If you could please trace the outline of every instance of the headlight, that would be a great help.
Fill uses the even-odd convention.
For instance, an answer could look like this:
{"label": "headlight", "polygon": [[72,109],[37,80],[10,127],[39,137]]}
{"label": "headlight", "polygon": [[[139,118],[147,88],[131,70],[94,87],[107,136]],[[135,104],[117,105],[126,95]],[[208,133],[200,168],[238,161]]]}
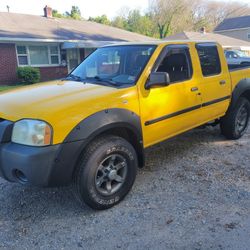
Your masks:
{"label": "headlight", "polygon": [[50,125],[43,121],[27,119],[26,119],[18,121],[14,125],[12,135],[12,142],[25,145],[32,146],[43,146],[50,145],[52,140],[52,129]]}

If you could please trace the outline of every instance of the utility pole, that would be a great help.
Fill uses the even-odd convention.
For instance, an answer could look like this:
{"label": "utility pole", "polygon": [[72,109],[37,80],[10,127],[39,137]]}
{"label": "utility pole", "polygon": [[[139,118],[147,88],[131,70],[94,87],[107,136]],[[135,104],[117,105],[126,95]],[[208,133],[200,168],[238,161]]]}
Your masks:
{"label": "utility pole", "polygon": [[7,6],[7,11],[10,12],[10,8],[7,4],[6,8]]}

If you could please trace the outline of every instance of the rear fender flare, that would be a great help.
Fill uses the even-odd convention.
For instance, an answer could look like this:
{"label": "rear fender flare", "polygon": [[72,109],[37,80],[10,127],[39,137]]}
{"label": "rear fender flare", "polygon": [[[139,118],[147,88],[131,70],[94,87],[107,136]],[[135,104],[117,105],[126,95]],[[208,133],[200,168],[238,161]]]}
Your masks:
{"label": "rear fender flare", "polygon": [[239,98],[245,93],[250,92],[250,78],[244,78],[246,79],[242,79],[236,86],[232,93],[231,102],[228,111],[231,111],[235,106]]}

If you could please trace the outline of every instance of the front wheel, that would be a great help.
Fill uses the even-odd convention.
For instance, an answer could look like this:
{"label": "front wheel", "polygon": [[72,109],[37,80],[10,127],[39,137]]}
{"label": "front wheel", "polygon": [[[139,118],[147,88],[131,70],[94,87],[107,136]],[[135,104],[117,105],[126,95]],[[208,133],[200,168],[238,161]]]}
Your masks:
{"label": "front wheel", "polygon": [[113,136],[104,136],[93,141],[86,149],[81,159],[78,167],[75,173],[74,183],[75,185],[77,197],[80,202],[84,202],[93,209],[103,210],[111,207],[117,204],[125,197],[132,187],[135,180],[138,165],[136,152],[135,151],[131,144],[121,137]]}
{"label": "front wheel", "polygon": [[240,97],[234,108],[227,113],[221,120],[220,125],[222,134],[227,138],[230,139],[238,139],[242,136],[243,136],[247,129],[249,121],[250,111],[250,105],[249,101],[245,98],[244,97]]}

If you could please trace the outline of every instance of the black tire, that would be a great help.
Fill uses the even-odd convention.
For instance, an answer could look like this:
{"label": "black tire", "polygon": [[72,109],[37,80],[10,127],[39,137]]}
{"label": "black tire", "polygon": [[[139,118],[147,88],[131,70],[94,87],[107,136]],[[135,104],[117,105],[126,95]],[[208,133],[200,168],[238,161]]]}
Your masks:
{"label": "black tire", "polygon": [[137,155],[132,145],[127,141],[121,137],[109,135],[95,139],[87,148],[84,152],[75,173],[74,180],[74,184],[76,191],[77,198],[81,203],[83,202],[93,209],[101,210],[110,208],[117,204],[125,197],[132,187],[136,177],[138,164]]}
{"label": "black tire", "polygon": [[[222,134],[228,139],[238,139],[243,136],[246,131],[248,127],[250,112],[250,105],[249,101],[245,98],[244,97],[240,97],[234,108],[231,109],[221,120],[220,125]],[[240,118],[242,118],[242,120],[240,123]]]}

